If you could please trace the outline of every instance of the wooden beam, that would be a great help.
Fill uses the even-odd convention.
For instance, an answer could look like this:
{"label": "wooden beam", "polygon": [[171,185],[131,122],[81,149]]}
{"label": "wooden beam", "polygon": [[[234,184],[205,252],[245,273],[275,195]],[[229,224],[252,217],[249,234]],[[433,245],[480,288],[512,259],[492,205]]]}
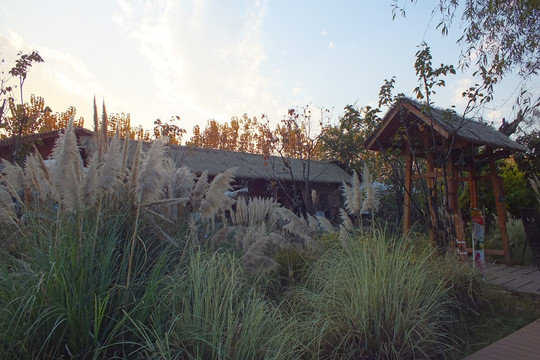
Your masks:
{"label": "wooden beam", "polygon": [[411,214],[410,210],[411,206],[412,184],[412,152],[409,146],[407,146],[405,157],[406,162],[405,167],[405,191],[404,195],[403,228],[404,234],[406,234],[410,228],[411,224]]}
{"label": "wooden beam", "polygon": [[[488,255],[497,255],[501,256],[505,255],[505,254],[504,250],[496,249],[484,249],[484,253]],[[467,253],[472,254],[472,248],[466,248]]]}
{"label": "wooden beam", "polygon": [[512,266],[510,250],[506,225],[506,206],[504,200],[504,194],[501,183],[499,176],[498,178],[495,162],[495,156],[490,156],[489,161],[490,173],[495,200],[498,218],[498,220],[505,258],[505,262],[507,266]]}

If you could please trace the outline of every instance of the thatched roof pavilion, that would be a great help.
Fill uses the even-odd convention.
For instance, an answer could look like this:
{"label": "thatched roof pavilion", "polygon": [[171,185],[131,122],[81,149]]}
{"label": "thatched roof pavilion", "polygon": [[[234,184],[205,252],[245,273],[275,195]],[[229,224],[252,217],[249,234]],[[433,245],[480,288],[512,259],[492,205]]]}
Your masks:
{"label": "thatched roof pavilion", "polygon": [[[430,199],[436,199],[438,186],[447,195],[450,210],[453,214],[456,233],[455,246],[462,255],[472,250],[466,248],[464,225],[460,210],[457,191],[459,182],[464,181],[470,182],[471,208],[479,208],[477,180],[490,180],[493,187],[504,251],[490,250],[485,252],[505,256],[506,264],[511,265],[510,252],[506,228],[506,211],[501,181],[496,172],[495,160],[506,157],[516,152],[527,151],[525,147],[517,143],[504,134],[483,123],[457,115],[454,111],[425,106],[409,98],[400,98],[385,115],[381,125],[365,142],[365,146],[371,150],[399,149],[406,159],[405,174],[404,230],[408,231],[411,225],[410,213],[413,170],[413,158],[426,158],[427,173],[416,175],[427,180]],[[484,164],[489,164],[490,175],[476,176],[479,167]],[[433,205],[437,202],[429,201],[432,224],[437,211]],[[446,180],[448,186],[439,186],[439,180]],[[432,227],[431,234],[433,239],[436,235]]]}
{"label": "thatched roof pavilion", "polygon": [[[368,149],[375,150],[394,148],[406,149],[406,141],[396,141],[395,135],[400,128],[407,123],[410,138],[414,138],[422,132],[422,126],[432,127],[437,145],[448,145],[450,141],[452,149],[470,149],[474,147],[485,146],[495,149],[499,156],[508,155],[517,151],[528,151],[523,145],[517,143],[504,134],[487,124],[457,115],[453,110],[445,110],[434,107],[429,108],[418,102],[408,98],[402,98],[383,116],[383,122],[379,129],[368,138],[365,143]],[[416,150],[422,150],[416,155],[424,155],[423,146],[419,143]]]}

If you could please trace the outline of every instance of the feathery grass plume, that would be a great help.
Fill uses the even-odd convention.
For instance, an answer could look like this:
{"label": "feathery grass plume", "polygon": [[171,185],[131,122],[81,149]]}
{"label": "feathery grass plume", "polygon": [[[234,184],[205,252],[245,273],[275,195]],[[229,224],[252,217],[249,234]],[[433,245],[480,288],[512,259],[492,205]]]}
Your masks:
{"label": "feathery grass plume", "polygon": [[185,197],[189,196],[193,190],[195,183],[195,176],[187,166],[183,166],[174,170],[174,172],[170,178],[169,187],[169,197]]}
{"label": "feathery grass plume", "polygon": [[208,170],[204,170],[197,181],[193,189],[191,196],[191,202],[193,211],[199,211],[202,203],[203,197],[208,187]]}
{"label": "feathery grass plume", "polygon": [[240,225],[244,225],[244,226],[248,225],[249,218],[248,213],[248,207],[246,203],[246,201],[244,197],[240,197],[236,202],[235,210],[230,212],[231,220],[233,224]]}
{"label": "feathery grass plume", "polygon": [[299,237],[308,243],[312,242],[311,232],[307,224],[305,219],[302,218],[295,215],[291,210],[282,207],[277,209],[279,214],[286,223],[283,227],[283,229]]}
{"label": "feathery grass plume", "polygon": [[82,193],[82,199],[84,206],[88,208],[91,207],[95,204],[97,197],[98,175],[99,160],[97,154],[94,154],[91,158],[88,165],[85,169],[83,180]]}
{"label": "feathery grass plume", "polygon": [[99,156],[100,161],[102,161],[102,156],[107,152],[108,146],[108,117],[106,109],[105,103],[103,100],[102,109],[102,115],[101,130],[99,136],[100,138],[98,151],[100,155]]}
{"label": "feathery grass plume", "polygon": [[309,214],[308,213],[306,217],[308,225],[308,226],[311,232],[316,232],[320,230],[319,225],[316,218]]}
{"label": "feathery grass plume", "polygon": [[247,210],[249,219],[249,225],[253,226],[256,225],[261,225],[266,222],[270,228],[273,228],[277,220],[278,215],[275,210],[280,206],[274,199],[255,197],[257,198],[250,199]]}
{"label": "feathery grass plume", "polygon": [[350,237],[348,232],[345,226],[341,225],[340,224],[339,239],[345,249],[350,249]]}
{"label": "feathery grass plume", "polygon": [[360,183],[357,175],[354,170],[351,179],[351,186],[350,186],[344,182],[342,186],[344,200],[345,200],[344,204],[347,211],[351,216],[357,214],[362,206],[362,193],[360,189]]}
{"label": "feathery grass plume", "polygon": [[209,184],[208,189],[200,207],[200,212],[203,219],[209,219],[214,218],[217,213],[220,209],[225,209],[231,206],[235,201],[224,193],[232,188],[231,184],[234,180],[234,174],[238,168],[233,167],[226,170],[226,171],[215,176],[211,183]]}
{"label": "feathery grass plume", "polygon": [[253,272],[261,272],[263,273],[271,271],[277,267],[277,263],[273,259],[263,253],[268,244],[271,243],[271,238],[268,236],[262,236],[249,247],[245,252],[241,259],[241,263],[248,271]]}
{"label": "feathery grass plume", "polygon": [[312,189],[311,195],[312,199],[312,203],[315,204],[317,203],[318,198],[318,194],[316,190],[314,189]]}
{"label": "feathery grass plume", "polygon": [[11,225],[16,225],[18,222],[18,218],[15,211],[15,204],[9,192],[4,186],[0,186],[0,223]]}
{"label": "feathery grass plume", "polygon": [[210,243],[214,246],[219,246],[226,242],[229,235],[235,228],[236,227],[229,226],[225,226],[216,232],[212,237],[210,241]]}
{"label": "feathery grass plume", "polygon": [[39,152],[37,150],[27,156],[24,165],[24,174],[25,190],[28,196],[32,196],[44,201],[48,200],[52,195],[52,187],[51,178],[48,167],[45,164]]}
{"label": "feathery grass plume", "polygon": [[121,184],[122,158],[120,157],[122,144],[117,130],[106,153],[103,158],[103,162],[99,168],[98,184],[97,185],[100,191],[106,194],[109,194],[115,191],[117,187]]}
{"label": "feathery grass plume", "polygon": [[373,185],[372,177],[368,167],[364,163],[362,183],[362,186],[366,194],[363,204],[361,208],[361,212],[366,212],[371,211],[373,216],[373,213],[377,211],[379,204],[379,200],[377,190]]}
{"label": "feathery grass plume", "polygon": [[123,180],[126,176],[128,172],[127,166],[129,150],[131,142],[129,138],[124,138],[122,142],[122,158],[121,173],[121,177]]}
{"label": "feathery grass plume", "polygon": [[17,164],[13,164],[8,161],[4,159],[1,159],[1,166],[5,181],[9,182],[9,183],[14,190],[18,192],[24,189],[25,184],[24,177],[23,169]]}
{"label": "feathery grass plume", "polygon": [[334,227],[328,219],[323,216],[316,216],[316,218],[320,223],[325,230],[330,233],[334,233],[335,232],[335,228]]}
{"label": "feathery grass plume", "polygon": [[[184,166],[177,168],[174,162],[169,158],[167,162],[169,176],[168,177],[168,181],[166,189],[166,198],[187,198],[189,201],[195,182],[195,176],[188,168]],[[180,205],[175,206],[171,205],[167,208],[170,219],[177,218],[183,213],[183,207],[185,204]]]}
{"label": "feathery grass plume", "polygon": [[137,144],[135,153],[132,160],[130,178],[130,182],[129,189],[130,191],[136,188],[137,183],[140,170],[140,163],[142,155],[141,156],[142,150],[142,141],[137,141]]}
{"label": "feathery grass plume", "polygon": [[100,138],[99,119],[96,100],[96,98],[94,94],[93,111],[93,118],[94,134],[93,132],[94,141],[96,145],[96,148],[99,152],[100,142]]}
{"label": "feathery grass plume", "polygon": [[75,209],[79,205],[81,196],[82,164],[82,160],[80,156],[79,149],[73,123],[73,118],[72,116],[64,133],[60,135],[53,150],[52,155],[53,165],[51,171],[51,178],[54,192],[57,199],[60,202],[69,210]]}
{"label": "feathery grass plume", "polygon": [[340,209],[340,217],[342,221],[342,224],[347,230],[352,231],[354,228],[353,222],[352,221],[345,210],[341,208]]}
{"label": "feathery grass plume", "polygon": [[143,206],[158,200],[163,193],[163,187],[166,173],[166,169],[164,165],[165,159],[165,145],[168,140],[164,137],[162,137],[153,142],[149,151],[145,155],[137,181],[136,194],[136,199],[137,203]]}

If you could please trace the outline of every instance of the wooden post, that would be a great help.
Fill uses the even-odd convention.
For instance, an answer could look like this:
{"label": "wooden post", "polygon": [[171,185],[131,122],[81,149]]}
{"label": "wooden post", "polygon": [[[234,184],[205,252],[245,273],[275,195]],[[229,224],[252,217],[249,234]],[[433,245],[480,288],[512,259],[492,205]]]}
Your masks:
{"label": "wooden post", "polygon": [[405,235],[410,228],[411,224],[411,211],[410,213],[412,190],[412,153],[410,148],[407,144],[406,154],[405,175],[405,187],[404,200],[403,223],[403,231]]}
{"label": "wooden post", "polygon": [[436,223],[436,215],[435,210],[433,204],[433,199],[436,199],[437,193],[437,183],[436,174],[434,170],[433,161],[433,153],[428,149],[432,148],[430,146],[428,129],[425,129],[423,133],[424,148],[424,152],[426,157],[427,165],[427,171],[428,193],[428,202],[431,225],[430,228],[430,236],[432,245],[436,245],[436,235],[434,227]]}
{"label": "wooden post", "polygon": [[[496,206],[501,237],[503,245],[503,249],[505,258],[505,262],[507,266],[512,266],[510,250],[506,225],[506,206],[504,200],[504,194],[499,177],[498,177],[493,154],[489,153],[488,155],[489,159],[490,174],[495,200]],[[488,150],[490,153],[491,151],[489,148]]]}
{"label": "wooden post", "polygon": [[470,199],[470,204],[471,208],[478,208],[478,201],[479,201],[477,189],[477,181],[475,172],[474,159],[470,166],[469,175]]}
{"label": "wooden post", "polygon": [[450,173],[450,177],[448,180],[448,198],[450,209],[452,210],[455,230],[457,239],[456,240],[456,246],[458,253],[462,258],[466,256],[465,236],[464,225],[459,204],[458,193],[458,179],[459,177],[458,170],[453,163],[453,162],[450,158],[448,161],[448,169]]}

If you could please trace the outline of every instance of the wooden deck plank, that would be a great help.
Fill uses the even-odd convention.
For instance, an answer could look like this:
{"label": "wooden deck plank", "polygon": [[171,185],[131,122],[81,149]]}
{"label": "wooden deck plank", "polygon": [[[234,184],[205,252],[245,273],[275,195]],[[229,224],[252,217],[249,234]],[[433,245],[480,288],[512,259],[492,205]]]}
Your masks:
{"label": "wooden deck plank", "polygon": [[478,359],[493,360],[519,359],[524,360],[536,360],[540,359],[540,343],[538,340],[540,337],[540,318],[534,322],[515,332],[493,344],[465,358],[465,360],[476,360]]}

